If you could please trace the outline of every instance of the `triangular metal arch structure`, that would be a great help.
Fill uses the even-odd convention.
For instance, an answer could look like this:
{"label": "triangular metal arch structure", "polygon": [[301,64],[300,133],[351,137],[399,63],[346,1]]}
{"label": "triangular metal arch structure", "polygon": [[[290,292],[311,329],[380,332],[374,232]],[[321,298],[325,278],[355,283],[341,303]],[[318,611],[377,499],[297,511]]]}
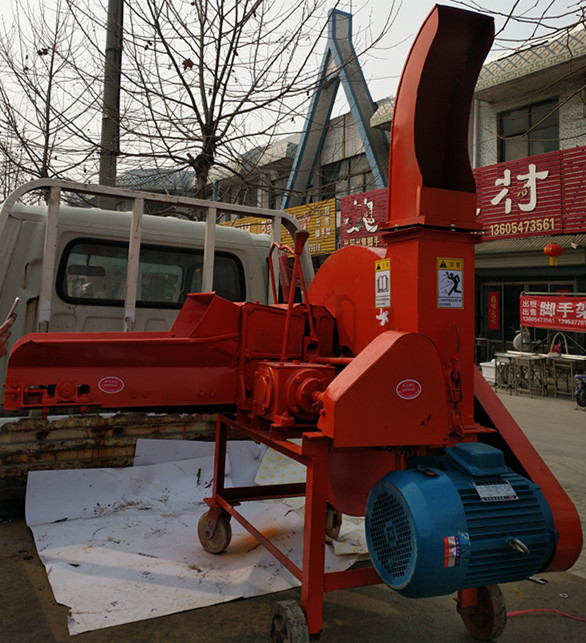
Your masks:
{"label": "triangular metal arch structure", "polygon": [[341,81],[353,117],[359,132],[377,188],[383,188],[387,186],[388,139],[383,131],[372,129],[369,122],[376,109],[357,58],[352,41],[352,15],[336,9],[330,11],[328,21],[328,39],[319,74],[319,84],[311,100],[304,127],[290,174],[286,191],[281,204],[282,209],[304,204],[323,145],[338,89]]}

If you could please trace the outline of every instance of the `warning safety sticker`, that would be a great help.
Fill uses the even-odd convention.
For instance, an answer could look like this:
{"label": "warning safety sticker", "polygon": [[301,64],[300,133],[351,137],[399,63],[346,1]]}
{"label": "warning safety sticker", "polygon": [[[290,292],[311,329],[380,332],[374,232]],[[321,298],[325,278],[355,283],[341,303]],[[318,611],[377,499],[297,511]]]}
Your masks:
{"label": "warning safety sticker", "polygon": [[437,294],[438,308],[463,308],[463,259],[453,258],[443,258],[437,257]]}
{"label": "warning safety sticker", "polygon": [[390,264],[390,259],[384,259],[375,261],[375,308],[390,308],[391,304]]}

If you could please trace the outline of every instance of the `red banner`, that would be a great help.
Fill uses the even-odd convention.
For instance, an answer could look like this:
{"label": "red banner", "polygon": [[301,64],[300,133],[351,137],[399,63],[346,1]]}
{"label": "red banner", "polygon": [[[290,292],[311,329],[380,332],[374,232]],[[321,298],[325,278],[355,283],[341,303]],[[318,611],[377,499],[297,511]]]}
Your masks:
{"label": "red banner", "polygon": [[520,301],[520,322],[522,326],[541,328],[556,330],[586,332],[586,297],[550,294],[552,295],[522,295]]}
{"label": "red banner", "polygon": [[499,291],[492,291],[488,293],[488,329],[493,330],[498,330],[499,328],[500,315],[499,308]]}
{"label": "red banner", "polygon": [[375,247],[382,245],[380,237],[380,229],[386,224],[388,191],[384,188],[340,198],[340,247],[351,245],[358,245]]}
{"label": "red banner", "polygon": [[484,239],[489,240],[499,238],[565,234],[582,232],[586,226],[586,184],[584,177],[586,170],[586,147],[579,147],[474,169],[478,197],[477,216],[484,226]]}

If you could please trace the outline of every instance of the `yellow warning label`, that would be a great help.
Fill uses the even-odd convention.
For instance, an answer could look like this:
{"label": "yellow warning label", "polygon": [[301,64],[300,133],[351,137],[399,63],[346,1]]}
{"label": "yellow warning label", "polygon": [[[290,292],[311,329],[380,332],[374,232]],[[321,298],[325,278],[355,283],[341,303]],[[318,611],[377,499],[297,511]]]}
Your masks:
{"label": "yellow warning label", "polygon": [[390,259],[384,259],[375,261],[375,308],[381,309],[386,308],[390,308],[391,304],[391,290],[390,267]]}
{"label": "yellow warning label", "polygon": [[437,257],[437,269],[440,270],[444,269],[451,270],[462,270],[463,264],[463,259],[453,258],[441,258]]}
{"label": "yellow warning label", "polygon": [[446,309],[463,308],[463,294],[464,290],[463,277],[463,258],[445,258],[437,257],[437,304],[440,309]]}

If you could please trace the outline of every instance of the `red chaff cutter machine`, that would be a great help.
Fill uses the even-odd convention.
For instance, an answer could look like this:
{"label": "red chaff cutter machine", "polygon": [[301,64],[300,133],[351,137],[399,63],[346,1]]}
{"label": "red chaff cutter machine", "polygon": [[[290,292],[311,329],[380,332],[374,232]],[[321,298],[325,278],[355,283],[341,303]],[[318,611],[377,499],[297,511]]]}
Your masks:
{"label": "red chaff cutter machine", "polygon": [[[498,636],[505,626],[505,611],[498,583],[524,579],[541,570],[568,570],[582,550],[581,524],[573,504],[474,365],[474,248],[482,232],[476,217],[475,185],[468,158],[468,119],[476,79],[493,39],[493,22],[485,16],[448,7],[436,7],[424,24],[410,52],[396,97],[391,136],[388,219],[381,248],[346,247],[328,258],[307,290],[298,267],[305,237],[299,232],[294,247],[293,285],[301,278],[303,304],[231,303],[211,293],[189,295],[170,332],[34,334],[22,338],[12,350],[5,390],[6,409],[77,407],[83,409],[146,407],[187,407],[218,411],[214,487],[198,531],[204,549],[219,554],[230,545],[230,518],[236,519],[301,581],[301,605],[293,601],[277,602],[270,617],[273,641],[304,641],[322,631],[323,592],[381,582],[410,598],[457,593],[457,608],[471,634],[483,640]],[[305,464],[307,482],[263,487],[227,488],[224,483],[227,433],[230,429]],[[238,505],[247,500],[305,496],[305,512],[302,568],[294,564],[238,512]],[[363,516],[372,565],[341,572],[324,572],[325,533],[336,536],[341,513]]]}

